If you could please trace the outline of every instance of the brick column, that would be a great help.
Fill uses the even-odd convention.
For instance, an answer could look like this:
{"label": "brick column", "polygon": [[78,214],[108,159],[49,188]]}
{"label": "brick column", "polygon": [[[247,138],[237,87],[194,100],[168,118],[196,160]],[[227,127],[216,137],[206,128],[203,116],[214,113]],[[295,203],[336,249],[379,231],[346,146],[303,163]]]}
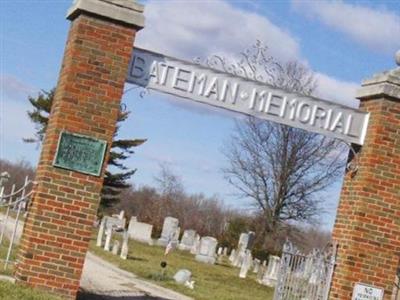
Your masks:
{"label": "brick column", "polygon": [[62,295],[66,298],[75,298],[78,290],[82,269],[98,207],[106,162],[99,177],[53,167],[53,162],[60,133],[63,130],[108,141],[107,154],[114,134],[123,89],[136,31],[144,26],[143,7],[132,0],[76,0],[68,12],[67,18],[71,20],[71,24],[53,105],[36,175],[37,188],[29,208],[18,255],[18,262],[15,275],[18,282],[41,288]]}
{"label": "brick column", "polygon": [[372,79],[364,81],[362,87],[358,92],[357,98],[361,100],[361,109],[370,112],[370,120],[365,143],[359,154],[359,167],[356,173],[346,175],[337,214],[333,237],[339,244],[337,265],[334,275],[330,298],[343,300],[352,299],[352,293],[354,286],[358,282],[375,286],[384,289],[384,299],[388,300],[394,298],[394,287],[400,254],[400,67],[390,71],[375,75]]}

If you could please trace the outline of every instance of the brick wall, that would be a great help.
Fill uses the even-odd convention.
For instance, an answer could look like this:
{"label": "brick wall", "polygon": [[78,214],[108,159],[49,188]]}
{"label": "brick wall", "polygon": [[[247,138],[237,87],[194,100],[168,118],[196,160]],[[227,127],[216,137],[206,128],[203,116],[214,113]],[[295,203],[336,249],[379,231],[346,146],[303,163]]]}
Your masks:
{"label": "brick wall", "polygon": [[135,28],[81,13],[71,24],[71,25],[50,119],[42,149],[41,157],[37,170],[36,179],[39,183],[26,220],[18,258],[19,262],[16,271],[17,281],[26,283],[32,286],[44,288],[69,298],[74,298],[78,289],[83,265],[99,203],[105,164],[104,164],[101,178],[52,167],[60,132],[63,130],[95,137],[107,141],[110,146],[115,128],[122,93],[132,49],[135,32]]}
{"label": "brick wall", "polygon": [[363,100],[360,108],[371,113],[366,141],[361,153],[358,172],[352,179],[349,173],[345,179],[340,201],[333,237],[339,244],[337,267],[334,276],[330,299],[351,299],[354,284],[360,282],[383,288],[385,292],[385,299],[390,299],[393,291],[396,271],[400,255],[400,103],[398,99],[380,99]]}

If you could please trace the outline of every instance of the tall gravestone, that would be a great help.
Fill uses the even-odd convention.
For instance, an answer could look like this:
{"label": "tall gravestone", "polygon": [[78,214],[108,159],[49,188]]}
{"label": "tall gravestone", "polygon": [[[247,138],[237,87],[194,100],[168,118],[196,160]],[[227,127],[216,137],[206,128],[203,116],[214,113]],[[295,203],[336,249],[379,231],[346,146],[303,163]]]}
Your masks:
{"label": "tall gravestone", "polygon": [[120,102],[131,56],[135,33],[144,26],[143,6],[133,1],[125,0],[75,0],[66,15],[71,23],[60,74],[48,125],[36,174],[37,187],[28,212],[20,245],[15,275],[18,283],[23,283],[62,295],[66,298],[74,299],[78,290],[81,274],[99,203],[104,173],[120,107]]}
{"label": "tall gravestone", "polygon": [[[333,234],[334,239],[339,243],[337,263],[330,293],[330,299],[351,299],[355,285],[359,283],[384,290],[384,300],[394,299],[396,275],[399,269],[400,245],[400,67],[396,69],[376,75],[371,79],[364,81],[357,97],[361,102],[361,109],[371,113],[365,143],[358,155],[358,171],[346,175],[342,191]],[[397,63],[400,65],[400,53],[397,52]]]}
{"label": "tall gravestone", "polygon": [[178,245],[179,233],[179,220],[175,218],[171,217],[166,217],[164,220],[161,236],[157,241],[157,244],[162,246],[166,246],[169,242],[173,242],[174,247]]}

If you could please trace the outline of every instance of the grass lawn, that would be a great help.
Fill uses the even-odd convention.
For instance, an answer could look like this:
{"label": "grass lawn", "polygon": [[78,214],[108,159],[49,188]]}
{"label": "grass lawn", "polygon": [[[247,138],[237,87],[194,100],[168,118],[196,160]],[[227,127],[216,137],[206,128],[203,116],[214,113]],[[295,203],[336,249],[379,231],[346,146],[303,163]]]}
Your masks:
{"label": "grass lawn", "polygon": [[[127,260],[123,260],[116,256],[96,246],[93,238],[90,245],[90,250],[97,255],[103,258],[124,270],[131,272],[143,278],[191,297],[197,300],[207,300],[211,299],[226,300],[240,299],[241,300],[258,300],[256,299],[268,300],[273,298],[273,289],[264,286],[257,283],[255,279],[255,274],[249,271],[247,279],[241,279],[238,277],[239,269],[231,267],[228,261],[214,265],[208,265],[195,261],[194,256],[188,252],[175,250],[164,258],[164,247],[152,246],[133,241],[129,241],[129,247],[130,251]],[[174,282],[172,278],[176,271],[183,268],[192,271],[192,278],[195,282],[194,290],[185,287]],[[166,272],[167,279],[160,280],[161,269],[160,264],[161,261],[167,261],[168,265]]]}
{"label": "grass lawn", "polygon": [[[11,264],[9,261],[9,263],[6,270],[4,270],[4,261],[0,261],[0,274],[2,275],[6,275],[11,276],[13,272],[15,259],[16,259],[16,255],[18,250],[18,245],[14,245],[11,252],[10,258]],[[5,260],[6,258],[9,246],[9,239],[4,236],[2,244],[0,246],[0,259]],[[2,298],[0,297],[0,299],[4,299]]]}
{"label": "grass lawn", "polygon": [[5,281],[0,281],[0,299],[3,300],[61,300],[61,298],[52,295],[27,287],[13,284],[13,283]]}

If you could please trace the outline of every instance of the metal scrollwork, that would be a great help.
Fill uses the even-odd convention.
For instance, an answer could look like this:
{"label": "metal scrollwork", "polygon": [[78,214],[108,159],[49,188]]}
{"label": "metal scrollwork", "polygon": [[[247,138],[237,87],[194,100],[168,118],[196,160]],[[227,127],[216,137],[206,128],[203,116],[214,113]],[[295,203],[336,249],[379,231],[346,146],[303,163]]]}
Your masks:
{"label": "metal scrollwork", "polygon": [[125,112],[127,111],[127,107],[125,103],[121,103],[120,106],[120,112],[124,113]]}
{"label": "metal scrollwork", "polygon": [[150,90],[149,89],[144,87],[138,86],[136,86],[136,85],[132,87],[127,89],[123,92],[123,94],[127,94],[129,92],[133,90],[139,89],[139,94],[140,98],[144,98],[145,96],[150,94]]}
{"label": "metal scrollwork", "polygon": [[267,54],[268,47],[264,45],[259,39],[256,43],[249,48],[239,54],[239,58],[235,61],[230,61],[227,59],[218,55],[212,55],[205,59],[203,63],[200,57],[196,57],[193,61],[197,64],[201,64],[216,70],[238,76],[248,79],[270,84],[275,84],[280,79],[278,75],[283,69],[281,65],[271,56]]}
{"label": "metal scrollwork", "polygon": [[141,88],[140,93],[139,91],[139,95],[142,99],[143,98],[148,95],[150,94],[150,90],[147,88]]}
{"label": "metal scrollwork", "polygon": [[357,173],[359,166],[359,156],[360,146],[347,143],[345,144],[349,146],[350,152],[348,160],[346,167],[346,172],[351,172],[349,173],[353,176]]}

